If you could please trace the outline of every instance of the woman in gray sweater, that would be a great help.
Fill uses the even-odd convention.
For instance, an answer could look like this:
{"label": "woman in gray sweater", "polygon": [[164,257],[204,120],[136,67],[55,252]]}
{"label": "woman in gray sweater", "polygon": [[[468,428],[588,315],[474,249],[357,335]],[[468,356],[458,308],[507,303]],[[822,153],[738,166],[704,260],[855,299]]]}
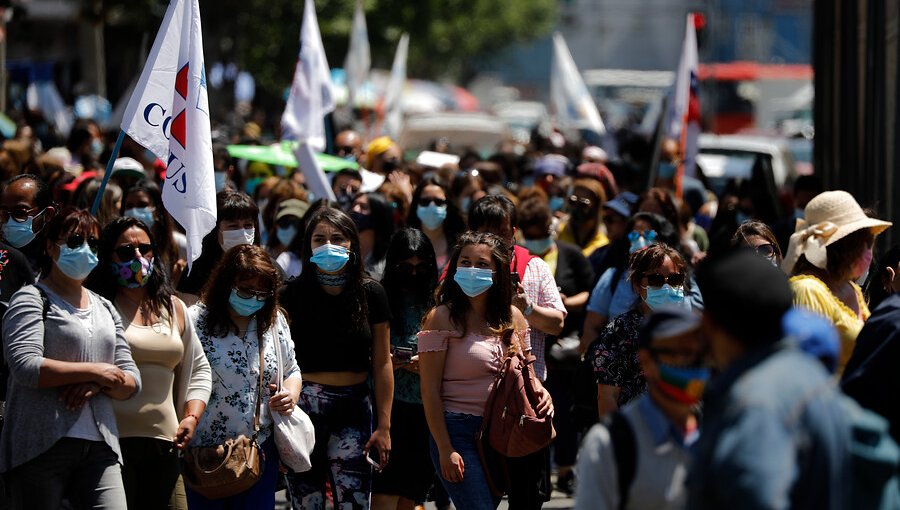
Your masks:
{"label": "woman in gray sweater", "polygon": [[68,209],[53,219],[48,227],[45,259],[40,273],[46,276],[36,285],[24,287],[13,296],[3,322],[4,353],[11,373],[0,445],[0,472],[8,474],[13,508],[58,509],[62,499],[67,498],[75,508],[126,508],[121,475],[121,457],[112,400],[126,400],[140,390],[140,376],[125,338],[120,317],[108,301],[83,287],[83,282],[97,263],[96,249],[101,225],[84,210]]}

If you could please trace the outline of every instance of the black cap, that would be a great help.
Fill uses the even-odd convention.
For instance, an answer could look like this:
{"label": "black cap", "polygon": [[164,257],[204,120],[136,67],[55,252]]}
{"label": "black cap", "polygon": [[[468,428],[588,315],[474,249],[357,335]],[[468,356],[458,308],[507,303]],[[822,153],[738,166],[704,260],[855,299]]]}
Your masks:
{"label": "black cap", "polygon": [[638,336],[638,348],[647,348],[655,339],[668,338],[683,334],[696,329],[700,327],[700,316],[684,306],[667,306],[654,311],[644,322]]}
{"label": "black cap", "polygon": [[771,343],[780,339],[782,334],[781,318],[792,305],[792,293],[785,274],[764,258],[745,248],[725,254],[715,260],[706,260],[697,272],[696,279],[703,297],[705,311],[715,322],[746,345]]}

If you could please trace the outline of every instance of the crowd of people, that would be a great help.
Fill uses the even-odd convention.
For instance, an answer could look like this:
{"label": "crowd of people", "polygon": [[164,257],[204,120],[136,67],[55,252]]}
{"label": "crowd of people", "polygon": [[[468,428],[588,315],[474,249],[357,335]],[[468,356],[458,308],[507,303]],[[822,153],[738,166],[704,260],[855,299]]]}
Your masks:
{"label": "crowd of people", "polygon": [[[41,152],[25,127],[16,143],[30,144],[34,158],[2,168],[0,266],[5,403],[0,448],[4,504],[16,508],[274,509],[276,491],[286,489],[293,509],[358,508],[414,510],[432,499],[439,508],[495,509],[500,501],[479,437],[487,403],[504,358],[510,351],[534,356],[529,368],[539,382],[535,411],[552,417],[557,436],[550,445],[526,456],[501,458],[510,509],[539,509],[555,489],[574,496],[582,509],[779,508],[856,508],[865,496],[854,479],[854,417],[865,413],[883,450],[896,454],[900,415],[894,396],[900,311],[900,248],[877,247],[878,236],[891,226],[844,191],[825,191],[813,175],[796,178],[792,189],[762,206],[748,182],[731,182],[716,196],[699,172],[680,183],[661,167],[651,187],[623,160],[609,161],[603,148],[568,143],[559,136],[485,156],[459,148],[459,162],[433,167],[424,159],[406,160],[403,148],[386,136],[367,141],[350,129],[336,133],[333,153],[359,165],[329,175],[336,201],[312,196],[300,171],[232,159],[223,145],[214,146],[217,222],[188,270],[185,235],[166,211],[160,195],[165,166],[129,140],[115,162],[96,215],[86,211],[99,192],[107,146],[97,125],[79,121],[66,147]],[[180,451],[215,446],[242,435],[257,441],[264,460],[259,479],[248,489],[223,499],[208,498],[184,479]],[[294,472],[279,462],[274,419],[297,408],[309,416],[316,434],[308,472]],[[664,141],[662,165],[680,165],[678,145]],[[435,140],[434,151],[454,153],[446,140]]]}

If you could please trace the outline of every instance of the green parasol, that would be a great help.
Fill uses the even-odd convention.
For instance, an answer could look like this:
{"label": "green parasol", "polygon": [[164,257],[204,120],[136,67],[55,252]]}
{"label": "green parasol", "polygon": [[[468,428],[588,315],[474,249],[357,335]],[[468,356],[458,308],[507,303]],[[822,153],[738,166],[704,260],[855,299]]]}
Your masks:
{"label": "green parasol", "polygon": [[[291,168],[298,167],[297,161],[293,152],[294,146],[290,141],[271,145],[227,145],[227,150],[233,158],[259,162]],[[339,157],[320,153],[313,154],[324,172],[335,172],[345,169],[358,170],[359,166],[356,162],[349,161]]]}

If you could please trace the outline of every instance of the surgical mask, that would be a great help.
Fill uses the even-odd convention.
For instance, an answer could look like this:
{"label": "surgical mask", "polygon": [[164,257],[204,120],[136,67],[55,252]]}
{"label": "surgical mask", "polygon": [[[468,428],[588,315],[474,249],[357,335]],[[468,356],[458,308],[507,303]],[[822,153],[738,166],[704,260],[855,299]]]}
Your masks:
{"label": "surgical mask", "polygon": [[95,157],[99,157],[102,153],[104,149],[104,145],[101,140],[94,138],[96,139],[92,139],[90,150],[91,154]]}
{"label": "surgical mask", "polygon": [[292,225],[286,227],[277,227],[276,236],[280,244],[285,247],[289,246],[295,237],[298,231],[296,226]]}
{"label": "surgical mask", "polygon": [[660,162],[658,169],[658,177],[661,179],[670,179],[674,177],[676,172],[677,166],[670,162]]}
{"label": "surgical mask", "polygon": [[548,205],[552,212],[557,212],[562,210],[565,205],[565,198],[557,196],[552,196],[554,197],[550,197]]}
{"label": "surgical mask", "polygon": [[57,267],[68,277],[75,280],[84,280],[96,266],[98,262],[98,257],[89,247],[87,241],[83,245],[76,249],[69,248],[66,244],[61,246],[58,260],[56,262]]}
{"label": "surgical mask", "polygon": [[657,310],[662,307],[676,305],[684,306],[685,302],[684,291],[683,287],[675,287],[665,284],[661,288],[647,287],[645,302],[652,310]]}
{"label": "surgical mask", "polygon": [[427,206],[418,206],[416,212],[417,217],[420,219],[423,226],[430,230],[435,230],[441,226],[445,220],[447,215],[447,205],[440,206],[436,205],[433,202]]}
{"label": "surgical mask", "polygon": [[465,294],[470,297],[475,297],[480,295],[489,289],[493,283],[493,271],[485,268],[463,267],[458,267],[454,276],[454,280]]}
{"label": "surgical mask", "polygon": [[252,178],[248,180],[245,184],[245,191],[248,195],[252,196],[256,188],[264,179],[260,177],[255,177],[257,178]]}
{"label": "surgical mask", "polygon": [[460,201],[460,210],[464,213],[462,214],[467,214],[470,206],[471,204],[471,197],[463,197]]}
{"label": "surgical mask", "polygon": [[131,217],[142,221],[150,229],[153,225],[155,220],[154,217],[154,213],[155,209],[151,207],[144,207],[142,208],[131,208],[125,210],[125,216]]}
{"label": "surgical mask", "polygon": [[240,316],[247,317],[256,313],[264,307],[266,303],[266,300],[260,301],[254,296],[248,298],[244,298],[237,295],[237,291],[232,289],[229,299],[229,303],[234,311]]}
{"label": "surgical mask", "polygon": [[549,236],[541,239],[523,239],[522,246],[524,247],[533,255],[541,256],[550,251],[553,246],[554,240]]}
{"label": "surgical mask", "polygon": [[736,221],[738,225],[740,225],[752,219],[751,218],[751,217],[745,213],[741,211],[737,211],[736,214]]}
{"label": "surgical mask", "polygon": [[344,160],[355,163],[357,160],[356,156],[355,155],[351,153],[344,156],[343,157]]}
{"label": "surgical mask", "polygon": [[634,253],[652,244],[657,238],[657,234],[653,229],[644,233],[632,231],[628,236],[630,243],[629,253]]}
{"label": "surgical mask", "polygon": [[227,174],[224,172],[215,171],[214,174],[215,189],[217,193],[225,189],[225,187],[227,180]]}
{"label": "surgical mask", "polygon": [[340,270],[345,267],[350,257],[349,250],[342,246],[328,243],[312,250],[312,256],[309,260],[317,265],[320,269],[326,272],[335,272]]}
{"label": "surgical mask", "polygon": [[660,378],[655,384],[658,389],[668,397],[684,405],[696,405],[700,400],[711,374],[711,370],[705,366],[683,367],[670,365],[661,363],[657,363]]}
{"label": "surgical mask", "polygon": [[137,288],[145,286],[153,272],[153,258],[148,260],[142,257],[138,257],[126,262],[111,262],[112,271],[117,280],[117,285],[128,288]]}
{"label": "surgical mask", "polygon": [[255,228],[246,229],[228,230],[222,231],[222,236],[223,240],[221,244],[222,251],[227,251],[237,246],[245,244],[253,244],[255,237]]}
{"label": "surgical mask", "polygon": [[33,229],[33,221],[35,217],[30,216],[23,222],[19,222],[11,217],[8,220],[2,227],[3,236],[9,244],[16,248],[21,248],[30,243],[37,236]]}

